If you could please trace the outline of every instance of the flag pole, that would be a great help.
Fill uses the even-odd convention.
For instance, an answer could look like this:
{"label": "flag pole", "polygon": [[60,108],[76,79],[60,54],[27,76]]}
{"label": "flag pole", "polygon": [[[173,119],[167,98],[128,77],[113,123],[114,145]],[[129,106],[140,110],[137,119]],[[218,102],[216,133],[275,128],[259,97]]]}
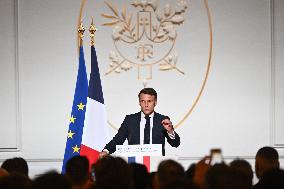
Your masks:
{"label": "flag pole", "polygon": [[97,30],[93,22],[93,17],[92,20],[89,30],[90,31],[91,45],[92,46],[94,46],[95,42],[95,33]]}
{"label": "flag pole", "polygon": [[78,32],[79,42],[79,47],[83,46],[83,40],[85,29],[82,23],[83,22],[81,22],[78,28]]}
{"label": "flag pole", "polygon": [[[86,0],[82,0],[81,3],[79,15],[77,23],[77,28],[79,28],[82,23],[83,18],[82,17],[84,9],[86,2]],[[80,53],[80,49],[81,45],[80,44],[80,38],[78,34],[77,37],[77,42],[78,54]]]}

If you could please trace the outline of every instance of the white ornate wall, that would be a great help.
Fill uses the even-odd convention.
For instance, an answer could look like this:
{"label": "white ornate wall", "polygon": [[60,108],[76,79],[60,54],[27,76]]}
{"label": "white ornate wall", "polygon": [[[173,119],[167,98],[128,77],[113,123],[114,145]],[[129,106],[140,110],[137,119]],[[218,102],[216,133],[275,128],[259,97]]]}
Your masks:
{"label": "white ornate wall", "polygon": [[[182,142],[178,149],[167,148],[168,156],[177,160],[187,167],[191,162],[195,162],[210,151],[211,147],[221,147],[227,162],[238,156],[247,159],[253,164],[256,151],[264,145],[276,146],[280,154],[283,168],[284,146],[284,74],[283,58],[284,42],[284,25],[283,20],[284,2],[280,0],[243,0],[239,1],[227,0],[207,1],[212,20],[212,58],[209,57],[210,47],[210,34],[206,9],[204,1],[188,0],[189,6],[185,13],[185,22],[177,28],[178,37],[175,46],[178,56],[177,66],[185,75],[175,70],[160,71],[158,66],[153,66],[152,79],[147,81],[148,86],[153,86],[159,92],[157,111],[171,116],[173,123],[180,125],[176,130],[181,136]],[[16,156],[22,156],[28,160],[32,176],[52,168],[60,170],[65,146],[68,123],[73,97],[76,78],[78,59],[76,39],[76,27],[81,1],[38,1],[32,0],[18,1],[1,0],[0,5],[0,117],[0,161]],[[126,72],[105,74],[109,68],[109,52],[114,49],[112,38],[112,28],[100,25],[109,20],[99,16],[103,13],[111,13],[109,8],[101,1],[87,1],[82,18],[87,29],[92,15],[98,28],[96,46],[103,85],[105,98],[109,120],[115,125],[119,125],[127,113],[138,111],[137,92],[143,87],[142,82],[138,80],[136,66]],[[196,100],[207,70],[209,71],[207,82],[199,100],[188,117],[186,116]],[[128,13],[136,11],[130,7],[130,1],[109,1],[121,10],[122,5],[126,5]],[[85,40],[85,59],[89,68],[89,39],[86,33]],[[132,56],[135,51],[130,45],[125,44],[125,49],[129,48],[128,56]],[[165,3],[170,1],[161,1],[159,6],[161,10]],[[111,136],[117,131],[109,126]],[[210,59],[210,69],[206,70]]]}

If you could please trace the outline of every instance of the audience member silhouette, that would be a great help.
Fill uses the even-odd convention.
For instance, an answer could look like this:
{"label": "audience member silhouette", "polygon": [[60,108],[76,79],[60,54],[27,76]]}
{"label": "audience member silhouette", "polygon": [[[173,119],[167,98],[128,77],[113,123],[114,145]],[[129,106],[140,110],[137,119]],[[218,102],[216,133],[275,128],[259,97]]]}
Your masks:
{"label": "audience member silhouette", "polygon": [[253,184],[253,171],[251,166],[249,162],[245,160],[241,159],[237,159],[233,160],[230,164],[230,167],[234,169],[237,172],[239,172],[239,174],[243,174],[248,186],[252,186]]}
{"label": "audience member silhouette", "polygon": [[271,169],[271,170],[264,172],[260,181],[258,185],[258,188],[261,189],[284,189],[284,170],[280,169]]}
{"label": "audience member silhouette", "polygon": [[89,160],[84,156],[75,156],[68,160],[68,161],[66,165],[66,175],[70,180],[72,185],[72,189],[83,189],[88,188],[91,183],[90,180],[89,164]]}
{"label": "audience member silhouette", "polygon": [[170,160],[165,160],[161,162],[158,166],[157,175],[157,185],[159,189],[163,189],[166,185],[177,180],[178,179],[185,177],[183,176],[185,175],[183,166],[181,166],[178,162],[168,159]]}
{"label": "audience member silhouette", "polygon": [[[266,146],[259,149],[256,154],[255,161],[255,172],[258,179],[260,180],[262,179],[262,175],[267,171],[274,169],[279,169],[280,165],[279,164],[279,156],[277,150],[276,150],[272,147]],[[258,188],[258,182],[254,187],[254,188]]]}
{"label": "audience member silhouette", "polygon": [[196,164],[194,163],[192,163],[185,172],[185,177],[190,180],[192,181],[194,177],[194,175]]}
{"label": "audience member silhouette", "polygon": [[35,178],[32,183],[32,189],[71,189],[71,183],[67,177],[58,173],[55,171],[49,171]]}
{"label": "audience member silhouette", "polygon": [[10,174],[1,178],[0,179],[0,188],[3,189],[31,189],[31,180],[25,175],[21,173],[14,172]]}
{"label": "audience member silhouette", "polygon": [[3,162],[1,166],[1,168],[3,168],[9,172],[9,173],[18,172],[16,173],[21,173],[27,176],[28,176],[28,165],[25,159],[24,159],[20,157],[16,157],[14,158],[8,159]]}
{"label": "audience member silhouette", "polygon": [[126,161],[119,157],[105,156],[97,161],[93,166],[92,170],[94,175],[93,178],[95,178],[95,188],[98,189],[133,189],[133,178],[131,169],[129,164],[126,163]]}
{"label": "audience member silhouette", "polygon": [[216,164],[209,168],[206,174],[205,179],[205,187],[208,189],[250,189],[253,187],[249,184],[248,184],[246,176],[240,172],[234,169],[223,163],[221,164]]}
{"label": "audience member silhouette", "polygon": [[150,176],[145,165],[136,163],[131,163],[130,165],[132,172],[134,185],[134,189],[146,189],[150,188]]}
{"label": "audience member silhouette", "polygon": [[155,189],[159,187],[155,185],[157,185],[157,183],[156,178],[157,180],[156,176],[157,178],[157,172],[155,171],[152,172],[151,171],[149,175],[150,179],[150,188]]}

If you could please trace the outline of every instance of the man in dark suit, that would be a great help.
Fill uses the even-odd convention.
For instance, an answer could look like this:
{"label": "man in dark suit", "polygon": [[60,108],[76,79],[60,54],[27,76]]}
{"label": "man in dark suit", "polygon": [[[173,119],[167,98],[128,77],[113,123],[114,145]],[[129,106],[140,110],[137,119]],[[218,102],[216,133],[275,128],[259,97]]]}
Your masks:
{"label": "man in dark suit", "polygon": [[122,145],[127,138],[129,145],[140,144],[162,144],[162,152],[165,156],[165,138],[172,147],[178,147],[180,144],[180,139],[179,135],[175,132],[172,124],[169,117],[160,114],[155,112],[154,109],[157,103],[157,95],[156,91],[152,88],[145,88],[140,91],[138,95],[139,99],[139,104],[141,108],[141,111],[137,113],[128,115],[126,116],[117,133],[110,142],[106,145],[104,149],[100,154],[101,157],[113,153],[116,149],[116,145]]}

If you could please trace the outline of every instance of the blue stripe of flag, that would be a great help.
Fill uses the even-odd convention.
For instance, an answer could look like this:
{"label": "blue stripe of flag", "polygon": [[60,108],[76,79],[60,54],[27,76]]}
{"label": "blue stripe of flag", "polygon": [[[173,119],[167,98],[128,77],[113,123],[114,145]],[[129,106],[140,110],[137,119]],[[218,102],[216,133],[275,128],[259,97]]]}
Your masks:
{"label": "blue stripe of flag", "polygon": [[136,159],[134,155],[133,157],[128,157],[128,161],[129,165],[131,163],[136,163]]}
{"label": "blue stripe of flag", "polygon": [[94,47],[95,46],[91,46],[91,71],[89,83],[89,90],[88,97],[101,103],[104,104],[104,100],[103,96],[101,80],[99,72],[99,69],[97,59],[96,51]]}

